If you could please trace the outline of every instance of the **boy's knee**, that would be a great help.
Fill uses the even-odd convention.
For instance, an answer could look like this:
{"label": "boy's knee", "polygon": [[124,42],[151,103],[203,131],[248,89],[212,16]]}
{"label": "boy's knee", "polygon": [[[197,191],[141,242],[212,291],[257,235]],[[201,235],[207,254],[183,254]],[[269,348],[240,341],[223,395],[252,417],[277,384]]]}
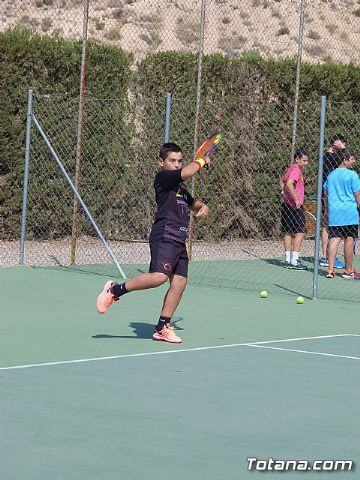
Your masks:
{"label": "boy's knee", "polygon": [[180,290],[184,290],[186,287],[187,282],[187,278],[182,276],[178,276],[176,279],[176,287],[180,289]]}
{"label": "boy's knee", "polygon": [[154,277],[154,284],[155,282],[157,286],[161,286],[162,285],[168,280],[168,276],[166,274],[159,272],[155,272],[152,274]]}

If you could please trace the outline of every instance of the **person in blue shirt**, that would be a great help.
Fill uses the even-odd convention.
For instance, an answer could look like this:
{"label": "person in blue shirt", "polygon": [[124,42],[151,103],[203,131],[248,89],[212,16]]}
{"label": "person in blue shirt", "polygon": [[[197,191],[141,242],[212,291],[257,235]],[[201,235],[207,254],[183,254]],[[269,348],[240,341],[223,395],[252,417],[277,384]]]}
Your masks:
{"label": "person in blue shirt", "polygon": [[[339,161],[338,153],[347,147],[347,141],[342,134],[335,134],[330,140],[330,147],[323,157],[323,178],[322,183],[324,184],[329,174],[338,167]],[[323,227],[321,233],[322,256],[320,259],[320,266],[327,267],[329,266],[328,255],[328,245],[329,241],[328,228],[328,222],[324,210],[325,210],[324,199],[322,197]],[[344,269],[344,264],[336,257],[335,264],[335,269]]]}
{"label": "person in blue shirt", "polygon": [[330,173],[323,186],[326,206],[327,206],[329,239],[328,254],[329,265],[326,277],[331,278],[335,277],[334,265],[337,251],[341,239],[344,239],[344,249],[345,267],[342,278],[360,279],[360,275],[353,267],[353,259],[354,243],[359,234],[360,181],[358,174],[352,170],[356,160],[354,154],[347,149],[343,149],[338,153],[339,159],[339,166]]}

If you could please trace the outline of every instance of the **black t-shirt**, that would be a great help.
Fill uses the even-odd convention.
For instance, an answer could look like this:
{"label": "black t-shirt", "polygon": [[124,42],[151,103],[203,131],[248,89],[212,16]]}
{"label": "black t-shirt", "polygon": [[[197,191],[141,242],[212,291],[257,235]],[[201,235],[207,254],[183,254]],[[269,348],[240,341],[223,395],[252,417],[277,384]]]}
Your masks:
{"label": "black t-shirt", "polygon": [[194,203],[194,199],[186,189],[181,178],[181,170],[167,171],[169,170],[161,170],[155,175],[154,186],[156,195],[157,211],[155,219],[150,236],[150,241],[155,241],[167,240],[185,243],[187,235],[189,219],[189,207]]}
{"label": "black t-shirt", "polygon": [[338,167],[340,159],[338,154],[333,152],[327,152],[324,154],[323,161],[323,183],[325,182],[328,176],[332,171]]}

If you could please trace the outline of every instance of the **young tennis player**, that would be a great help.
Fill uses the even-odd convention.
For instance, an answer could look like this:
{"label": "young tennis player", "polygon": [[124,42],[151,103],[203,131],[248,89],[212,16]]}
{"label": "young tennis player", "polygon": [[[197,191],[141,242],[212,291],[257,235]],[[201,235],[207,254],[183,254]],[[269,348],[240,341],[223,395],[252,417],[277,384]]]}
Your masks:
{"label": "young tennis player", "polygon": [[281,224],[284,235],[285,261],[286,268],[301,270],[307,270],[307,267],[299,260],[300,250],[305,234],[305,228],[304,187],[304,180],[302,170],[307,164],[309,159],[307,153],[304,148],[300,148],[295,153],[293,162],[285,173],[280,179],[280,187],[283,193],[283,200],[281,212]]}
{"label": "young tennis player", "polygon": [[325,200],[328,211],[328,225],[329,239],[328,254],[329,266],[325,277],[330,278],[335,278],[335,263],[337,250],[341,239],[344,239],[344,250],[345,266],[342,276],[343,278],[360,280],[360,273],[355,270],[353,266],[354,241],[358,238],[359,220],[360,196],[360,180],[358,174],[352,170],[356,161],[355,156],[351,151],[344,149],[339,152],[339,164],[337,168],[333,170],[327,178],[323,186],[325,194]]}
{"label": "young tennis player", "polygon": [[132,291],[158,287],[169,280],[170,285],[164,298],[159,320],[152,337],[155,340],[164,341],[172,343],[182,343],[181,338],[175,333],[171,324],[171,320],[184,292],[187,283],[188,265],[188,258],[185,241],[187,236],[189,217],[189,209],[196,212],[196,218],[205,219],[208,214],[208,207],[202,201],[194,199],[185,188],[183,182],[196,174],[200,170],[209,163],[210,159],[206,157],[195,160],[183,167],[183,156],[181,148],[176,143],[166,143],[160,148],[159,159],[160,171],[155,175],[154,185],[156,197],[157,211],[149,239],[151,255],[151,261],[148,273],[143,273],[121,284],[109,280],[97,298],[96,307],[99,313],[103,314],[124,295]]}

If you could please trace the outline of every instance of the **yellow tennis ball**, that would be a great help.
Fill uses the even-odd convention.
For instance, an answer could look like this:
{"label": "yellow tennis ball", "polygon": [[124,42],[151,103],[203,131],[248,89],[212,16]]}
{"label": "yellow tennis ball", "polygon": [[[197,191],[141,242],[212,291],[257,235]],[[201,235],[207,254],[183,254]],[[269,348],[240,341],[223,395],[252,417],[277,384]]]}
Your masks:
{"label": "yellow tennis ball", "polygon": [[296,302],[298,304],[303,304],[304,302],[304,298],[302,296],[298,296],[300,297],[297,297]]}
{"label": "yellow tennis ball", "polygon": [[264,291],[261,291],[260,294],[260,298],[266,298],[268,297],[268,293],[265,289]]}

